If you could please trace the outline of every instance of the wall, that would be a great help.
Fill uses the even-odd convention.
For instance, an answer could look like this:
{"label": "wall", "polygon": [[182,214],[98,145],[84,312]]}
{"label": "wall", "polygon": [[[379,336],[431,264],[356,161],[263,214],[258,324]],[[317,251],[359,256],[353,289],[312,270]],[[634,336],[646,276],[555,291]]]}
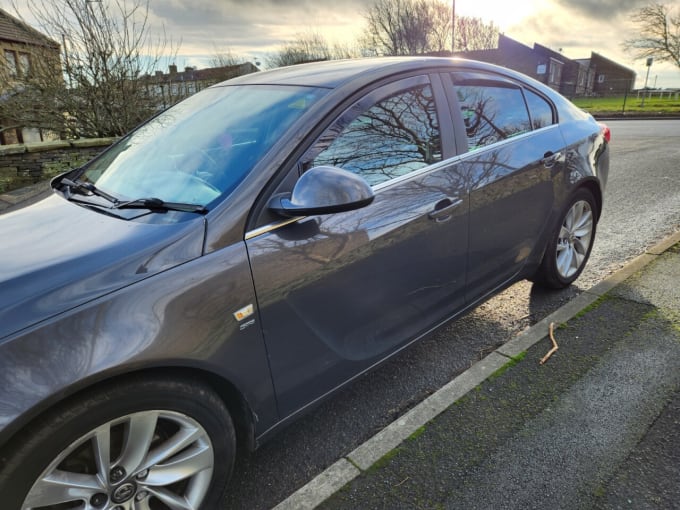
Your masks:
{"label": "wall", "polygon": [[114,142],[115,138],[101,138],[99,139],[83,139],[68,141],[57,141],[8,145],[0,146],[0,193],[2,193],[44,180],[49,179],[68,170],[82,165],[100,153]]}

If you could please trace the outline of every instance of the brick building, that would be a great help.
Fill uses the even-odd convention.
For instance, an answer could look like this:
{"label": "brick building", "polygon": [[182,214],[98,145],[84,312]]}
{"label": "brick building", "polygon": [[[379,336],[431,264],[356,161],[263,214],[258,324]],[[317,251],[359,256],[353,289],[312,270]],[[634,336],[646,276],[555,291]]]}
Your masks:
{"label": "brick building", "polygon": [[[60,65],[60,45],[36,30],[4,11],[0,8],[0,102],[41,69],[45,65]],[[6,144],[41,141],[45,138],[40,130],[25,126],[16,125],[11,119],[4,118],[0,120],[0,144]]]}
{"label": "brick building", "polygon": [[635,72],[594,52],[586,59],[569,59],[561,53],[536,43],[533,47],[527,46],[501,33],[498,43],[498,47],[493,49],[462,52],[457,52],[456,56],[489,62],[521,72],[547,85],[568,97],[591,95],[618,95],[633,89],[636,76]]}
{"label": "brick building", "polygon": [[149,95],[156,100],[163,109],[203,89],[223,81],[239,76],[260,71],[254,64],[247,62],[242,64],[202,69],[187,67],[182,71],[178,71],[177,65],[170,65],[167,74],[157,70],[154,75],[148,75],[141,78],[146,85]]}

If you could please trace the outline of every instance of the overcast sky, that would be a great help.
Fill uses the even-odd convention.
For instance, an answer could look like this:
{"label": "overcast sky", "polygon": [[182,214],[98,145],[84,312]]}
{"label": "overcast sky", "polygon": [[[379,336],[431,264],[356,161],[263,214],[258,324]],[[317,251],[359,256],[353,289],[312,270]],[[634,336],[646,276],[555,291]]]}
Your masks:
{"label": "overcast sky", "polygon": [[[163,26],[175,42],[180,44],[176,63],[181,67],[190,66],[206,67],[210,58],[218,52],[230,51],[234,54],[264,64],[266,56],[299,33],[318,32],[332,42],[351,43],[362,34],[365,9],[371,0],[150,0],[150,22],[156,28]],[[643,86],[646,69],[643,61],[635,61],[621,49],[621,42],[635,34],[629,18],[632,11],[647,4],[649,0],[456,0],[456,14],[474,16],[495,23],[505,35],[531,46],[536,42],[564,53],[568,58],[588,58],[592,50],[636,71],[638,75],[638,86]],[[649,86],[680,87],[680,71],[674,66],[655,63],[650,70]],[[10,0],[0,0],[0,5],[9,10]]]}

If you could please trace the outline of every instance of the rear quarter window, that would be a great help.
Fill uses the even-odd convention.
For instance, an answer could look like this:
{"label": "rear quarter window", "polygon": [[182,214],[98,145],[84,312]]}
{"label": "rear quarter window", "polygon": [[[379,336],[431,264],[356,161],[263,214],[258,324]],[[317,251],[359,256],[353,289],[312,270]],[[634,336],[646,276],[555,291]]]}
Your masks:
{"label": "rear quarter window", "polygon": [[525,95],[530,114],[533,129],[539,129],[554,124],[554,116],[553,109],[550,103],[542,97],[530,90],[525,89]]}

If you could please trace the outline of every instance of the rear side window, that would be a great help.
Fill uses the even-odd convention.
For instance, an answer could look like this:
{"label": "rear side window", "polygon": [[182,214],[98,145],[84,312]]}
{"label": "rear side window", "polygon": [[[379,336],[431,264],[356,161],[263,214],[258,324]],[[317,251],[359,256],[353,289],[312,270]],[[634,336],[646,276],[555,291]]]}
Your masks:
{"label": "rear side window", "polygon": [[469,150],[474,150],[532,130],[532,126],[521,89],[513,86],[492,83],[488,84],[474,83],[476,84],[463,84],[454,86],[461,108],[467,136]]}
{"label": "rear side window", "polygon": [[539,129],[553,124],[554,120],[553,111],[551,105],[543,98],[534,92],[525,89],[525,94],[531,118],[533,129]]}

